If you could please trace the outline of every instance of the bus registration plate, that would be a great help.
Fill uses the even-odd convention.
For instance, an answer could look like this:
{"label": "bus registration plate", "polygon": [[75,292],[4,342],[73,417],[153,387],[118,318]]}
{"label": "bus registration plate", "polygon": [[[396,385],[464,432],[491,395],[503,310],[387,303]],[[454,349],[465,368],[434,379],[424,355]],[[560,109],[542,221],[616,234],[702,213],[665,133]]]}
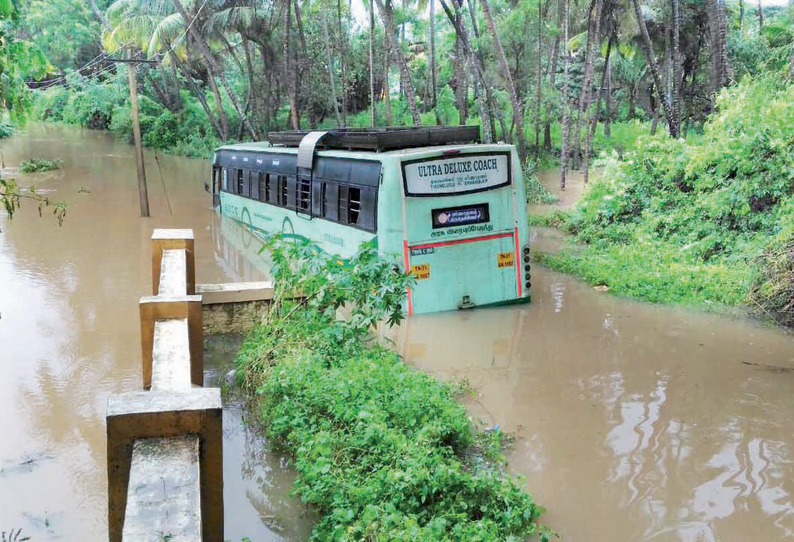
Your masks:
{"label": "bus registration plate", "polygon": [[501,268],[514,267],[514,252],[502,252],[497,254],[497,267]]}
{"label": "bus registration plate", "polygon": [[426,280],[430,278],[430,264],[414,264],[411,270],[416,280]]}

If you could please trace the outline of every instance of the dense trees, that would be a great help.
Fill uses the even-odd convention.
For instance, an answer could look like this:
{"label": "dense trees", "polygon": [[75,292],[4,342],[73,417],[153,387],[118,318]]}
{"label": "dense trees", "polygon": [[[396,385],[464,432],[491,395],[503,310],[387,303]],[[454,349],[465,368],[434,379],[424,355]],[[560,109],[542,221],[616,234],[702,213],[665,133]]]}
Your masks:
{"label": "dense trees", "polygon": [[[23,6],[17,36],[34,36],[54,65],[48,78],[77,69],[86,78],[109,84],[114,79],[115,67],[90,62],[102,53],[113,54],[128,44],[160,62],[155,69],[143,69],[142,92],[154,117],[158,108],[176,116],[206,142],[265,137],[267,130],[396,124],[481,123],[485,140],[508,140],[516,143],[523,158],[533,144],[524,134],[535,130],[534,146],[560,151],[564,172],[568,164],[587,171],[599,123],[607,135],[613,122],[633,119],[663,120],[669,134],[678,138],[699,127],[713,107],[717,90],[747,75],[785,66],[794,53],[790,16],[783,8],[726,5],[725,0],[478,0],[440,0],[436,3],[382,0],[360,3],[323,0],[95,0],[87,4],[76,0],[28,0]],[[123,114],[123,99],[106,110],[109,119],[116,107]],[[759,25],[746,24],[745,17],[758,16]],[[185,119],[199,110],[201,119]]]}

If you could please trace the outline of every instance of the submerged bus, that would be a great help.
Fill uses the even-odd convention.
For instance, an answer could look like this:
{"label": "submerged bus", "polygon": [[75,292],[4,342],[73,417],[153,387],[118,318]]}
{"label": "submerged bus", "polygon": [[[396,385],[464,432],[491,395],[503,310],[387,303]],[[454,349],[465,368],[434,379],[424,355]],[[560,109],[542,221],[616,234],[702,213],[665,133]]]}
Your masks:
{"label": "submerged bus", "polygon": [[263,238],[278,232],[288,238],[307,238],[320,249],[344,259],[354,255],[362,243],[374,240],[380,254],[416,277],[415,285],[406,293],[408,314],[415,314],[525,301],[530,298],[529,235],[527,221],[525,191],[519,159],[513,145],[479,143],[478,127],[443,127],[270,133],[268,142],[229,145],[218,148],[214,154],[212,182],[213,205],[225,216],[235,219]]}

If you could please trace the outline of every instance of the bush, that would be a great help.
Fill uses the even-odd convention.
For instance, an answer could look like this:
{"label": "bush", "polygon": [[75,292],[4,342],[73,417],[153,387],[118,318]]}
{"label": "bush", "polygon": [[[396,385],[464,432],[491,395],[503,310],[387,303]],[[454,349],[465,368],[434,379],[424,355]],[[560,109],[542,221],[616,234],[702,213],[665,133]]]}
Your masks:
{"label": "bush", "polygon": [[784,298],[793,291],[785,255],[792,237],[781,232],[794,232],[794,109],[790,105],[794,97],[794,86],[775,74],[753,79],[747,78],[738,85],[723,90],[718,99],[718,111],[709,118],[700,137],[687,140],[673,140],[663,135],[641,137],[637,148],[622,160],[615,153],[600,160],[605,171],[566,220],[565,227],[587,246],[583,251],[571,251],[546,259],[552,266],[581,274],[593,282],[602,281],[614,290],[655,301],[738,304],[751,300],[766,314],[778,314],[790,310]]}
{"label": "bush", "polygon": [[34,158],[21,162],[20,173],[29,173],[44,172],[59,169],[61,168],[63,164],[62,160],[58,159],[50,160]]}
{"label": "bush", "polygon": [[[533,534],[546,541],[551,531],[535,523],[542,510],[521,487],[523,479],[513,479],[504,472],[504,461],[499,452],[501,433],[487,435],[475,433],[463,407],[454,398],[452,388],[406,366],[395,353],[370,343],[371,328],[383,319],[395,324],[403,317],[400,306],[409,278],[378,257],[373,246],[367,246],[347,264],[317,253],[309,244],[276,247],[272,255],[276,298],[265,322],[250,335],[238,360],[239,381],[255,396],[270,439],[290,452],[298,475],[294,492],[320,512],[311,540],[448,540],[473,541],[518,540]],[[343,306],[350,316],[337,320],[337,310]],[[300,301],[290,298],[299,290],[304,297]]]}

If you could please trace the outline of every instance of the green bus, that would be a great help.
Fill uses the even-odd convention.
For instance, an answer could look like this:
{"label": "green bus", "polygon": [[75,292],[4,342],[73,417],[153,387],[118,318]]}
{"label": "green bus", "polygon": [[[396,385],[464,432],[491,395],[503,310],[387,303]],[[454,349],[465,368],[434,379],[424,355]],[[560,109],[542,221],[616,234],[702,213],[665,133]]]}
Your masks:
{"label": "green bus", "polygon": [[211,189],[214,205],[222,214],[237,221],[264,238],[277,232],[287,238],[308,239],[323,251],[345,259],[354,255],[362,243],[374,240],[380,254],[416,277],[415,285],[407,292],[408,314],[416,314],[524,301],[530,298],[529,236],[525,192],[520,163],[513,145],[480,143],[478,127],[413,128],[270,133],[269,142],[247,143],[223,146],[214,151]]}

